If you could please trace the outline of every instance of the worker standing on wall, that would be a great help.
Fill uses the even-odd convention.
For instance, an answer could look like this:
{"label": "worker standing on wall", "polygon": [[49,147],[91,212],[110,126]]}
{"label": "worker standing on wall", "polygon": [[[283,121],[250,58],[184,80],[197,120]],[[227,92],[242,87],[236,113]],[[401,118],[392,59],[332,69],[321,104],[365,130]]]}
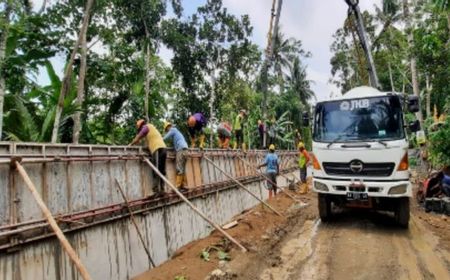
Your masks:
{"label": "worker standing on wall", "polygon": [[194,114],[188,118],[188,130],[190,135],[191,141],[191,148],[195,148],[196,146],[197,136],[199,140],[199,146],[200,148],[204,148],[205,144],[205,140],[204,127],[206,127],[207,123],[207,119],[205,117],[202,113],[196,113]]}
{"label": "worker standing on wall", "polygon": [[181,191],[188,191],[184,186],[185,178],[185,171],[187,152],[188,146],[186,141],[182,134],[177,128],[173,127],[170,122],[165,122],[164,127],[165,135],[163,139],[166,141],[170,140],[173,144],[174,148],[176,152],[176,187]]}
{"label": "worker standing on wall", "polygon": [[301,188],[300,192],[302,193],[306,193],[308,189],[307,187],[307,183],[306,179],[307,175],[307,165],[310,161],[310,157],[305,147],[303,142],[299,142],[298,146],[299,154],[298,165],[299,163],[300,172]]}
{"label": "worker standing on wall", "polygon": [[[166,174],[166,156],[167,158],[166,146],[162,137],[160,133],[156,128],[156,127],[149,123],[146,123],[143,119],[139,119],[136,123],[138,133],[132,141],[128,146],[131,146],[136,144],[144,138],[146,139],[147,145],[150,152],[152,156],[152,161],[156,166],[160,172],[164,175]],[[164,181],[156,175],[157,184],[153,188],[154,193],[158,196],[161,196],[164,192]]]}
{"label": "worker standing on wall", "polygon": [[231,137],[231,125],[226,121],[222,121],[219,125],[217,129],[217,131],[219,142],[219,148],[223,149],[227,149],[229,148],[229,144]]}
{"label": "worker standing on wall", "polygon": [[236,117],[233,123],[233,129],[236,139],[235,143],[234,144],[234,149],[239,148],[243,148],[241,149],[245,150],[245,144],[243,139],[244,135],[243,129],[244,123],[244,119],[246,115],[246,111],[242,108],[239,113]]}
{"label": "worker standing on wall", "polygon": [[263,163],[262,164],[258,166],[258,169],[264,166],[268,166],[266,168],[266,175],[269,180],[267,182],[267,187],[269,191],[269,199],[273,198],[272,197],[272,192],[274,196],[275,195],[277,194],[277,175],[279,175],[279,160],[277,154],[275,154],[275,147],[272,143],[269,147],[269,152],[266,156]]}

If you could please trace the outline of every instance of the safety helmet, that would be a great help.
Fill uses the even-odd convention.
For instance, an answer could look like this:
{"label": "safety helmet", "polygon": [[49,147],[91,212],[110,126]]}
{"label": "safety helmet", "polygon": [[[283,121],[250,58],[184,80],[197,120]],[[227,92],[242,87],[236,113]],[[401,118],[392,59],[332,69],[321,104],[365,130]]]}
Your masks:
{"label": "safety helmet", "polygon": [[242,109],[239,111],[245,115],[247,115],[247,113],[245,109]]}
{"label": "safety helmet", "polygon": [[299,142],[298,145],[298,147],[296,148],[300,149],[301,148],[305,148],[305,147],[303,142]]}
{"label": "safety helmet", "polygon": [[172,125],[170,122],[166,121],[165,123],[164,121],[164,127],[163,125],[164,129],[164,130],[168,129],[166,128]]}
{"label": "safety helmet", "polygon": [[194,127],[196,123],[196,120],[194,116],[190,116],[188,120],[188,126],[190,127]]}
{"label": "safety helmet", "polygon": [[138,121],[137,119],[136,126],[138,129],[145,123],[145,120],[142,119],[139,119]]}
{"label": "safety helmet", "polygon": [[272,144],[269,146],[269,150],[274,151],[275,150],[275,146],[276,145]]}

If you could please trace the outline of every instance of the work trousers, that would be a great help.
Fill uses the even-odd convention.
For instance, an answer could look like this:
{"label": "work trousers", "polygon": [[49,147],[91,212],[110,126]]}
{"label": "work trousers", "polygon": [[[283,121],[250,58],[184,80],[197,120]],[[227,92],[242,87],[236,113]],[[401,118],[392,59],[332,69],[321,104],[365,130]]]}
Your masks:
{"label": "work trousers", "polygon": [[301,183],[306,183],[307,171],[306,165],[305,167],[301,167],[300,170],[300,177]]}
{"label": "work trousers", "polygon": [[185,173],[185,169],[187,158],[186,159],[187,153],[187,149],[183,149],[176,152],[176,169],[177,175],[184,175]]}

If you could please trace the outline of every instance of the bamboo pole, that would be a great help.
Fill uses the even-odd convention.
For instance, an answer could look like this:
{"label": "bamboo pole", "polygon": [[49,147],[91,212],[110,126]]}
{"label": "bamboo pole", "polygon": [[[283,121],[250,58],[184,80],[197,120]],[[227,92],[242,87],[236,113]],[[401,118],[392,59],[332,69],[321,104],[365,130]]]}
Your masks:
{"label": "bamboo pole", "polygon": [[84,280],[90,280],[91,278],[88,272],[84,266],[73,248],[70,244],[61,230],[57,224],[51,213],[43,201],[40,195],[37,191],[34,185],[26,172],[22,166],[18,161],[15,161],[15,166],[32,194],[35,200],[41,209],[46,219],[60,241],[63,248],[66,252],[78,270]]}
{"label": "bamboo pole", "polygon": [[120,192],[122,197],[124,200],[128,211],[130,215],[131,222],[132,222],[136,230],[140,240],[142,244],[150,262],[153,267],[157,267],[156,266],[152,258],[149,250],[145,242],[142,234],[138,226],[133,213],[130,207],[128,198],[126,196],[117,178],[115,178],[116,184]]}
{"label": "bamboo pole", "polygon": [[257,174],[261,175],[268,181],[277,188],[279,189],[289,197],[295,201],[299,202],[297,201],[300,201],[294,197],[294,196],[290,194],[282,188],[278,186],[276,182],[274,182],[267,176],[262,172],[259,171],[255,166],[251,165],[248,161],[244,160],[241,156],[238,155],[237,157],[246,165],[249,167],[254,169],[255,171],[256,169]]}
{"label": "bamboo pole", "polygon": [[236,183],[242,188],[254,197],[259,201],[266,206],[276,214],[282,217],[283,217],[283,215],[267,203],[261,199],[247,188],[239,181],[230,175],[225,171],[217,165],[210,159],[206,156],[204,154],[203,158],[204,158],[209,162],[217,169],[223,173],[224,175],[232,180]]}
{"label": "bamboo pole", "polygon": [[142,159],[147,163],[154,172],[162,179],[163,179],[168,186],[185,202],[198,214],[206,221],[210,224],[220,232],[233,243],[239,247],[244,253],[248,250],[230,235],[226,232],[218,225],[211,220],[203,213],[188,200],[164,175],[160,174],[162,173],[146,158]]}

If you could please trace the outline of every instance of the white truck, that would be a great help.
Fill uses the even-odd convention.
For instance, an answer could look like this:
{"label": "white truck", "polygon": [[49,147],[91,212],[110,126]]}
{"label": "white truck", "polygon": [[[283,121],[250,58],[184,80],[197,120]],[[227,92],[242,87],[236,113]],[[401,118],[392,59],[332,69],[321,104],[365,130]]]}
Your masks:
{"label": "white truck", "polygon": [[[418,105],[417,98],[412,97],[405,102],[403,96],[395,93],[381,92],[371,87],[359,87],[351,90],[341,97],[332,100],[317,103],[314,110],[313,123],[312,161],[313,165],[313,190],[318,193],[319,214],[322,221],[329,221],[332,216],[333,204],[340,207],[356,207],[395,212],[396,222],[403,227],[408,227],[409,219],[409,198],[412,194],[408,158],[408,146],[407,135],[404,122],[403,107],[404,102],[411,112],[418,112]],[[418,130],[418,121],[410,124],[411,131]]]}

